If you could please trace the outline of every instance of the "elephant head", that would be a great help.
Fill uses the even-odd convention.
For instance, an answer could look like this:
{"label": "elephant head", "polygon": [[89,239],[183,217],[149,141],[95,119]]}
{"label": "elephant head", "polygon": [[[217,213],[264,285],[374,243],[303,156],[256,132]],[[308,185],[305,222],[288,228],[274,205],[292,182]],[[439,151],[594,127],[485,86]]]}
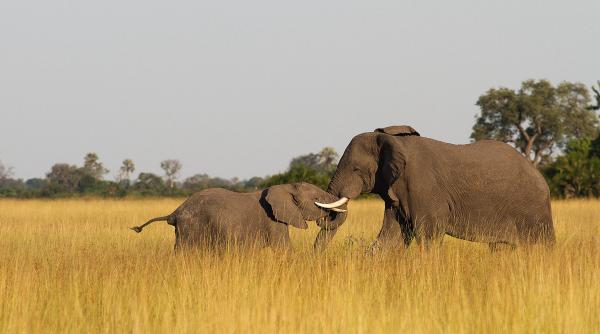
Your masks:
{"label": "elephant head", "polygon": [[[348,200],[355,198],[364,193],[377,193],[387,200],[397,204],[398,198],[391,190],[392,185],[404,171],[406,159],[398,145],[396,137],[407,136],[420,136],[416,130],[409,126],[403,125],[379,128],[372,132],[360,134],[354,137],[345,150],[333,175],[327,191],[340,200],[327,203],[315,203],[320,207],[331,210],[337,208],[345,207]],[[315,244],[315,248],[323,248],[332,237],[338,227],[343,224],[347,215],[341,214],[322,229]]]}
{"label": "elephant head", "polygon": [[328,219],[325,217],[334,217],[341,212],[346,212],[342,209],[334,211],[318,207],[314,202],[332,202],[338,200],[334,196],[318,187],[309,183],[301,182],[299,183],[277,185],[266,189],[264,198],[270,207],[273,218],[279,222],[291,225],[297,228],[304,229],[308,228],[306,221],[316,221],[320,224]]}

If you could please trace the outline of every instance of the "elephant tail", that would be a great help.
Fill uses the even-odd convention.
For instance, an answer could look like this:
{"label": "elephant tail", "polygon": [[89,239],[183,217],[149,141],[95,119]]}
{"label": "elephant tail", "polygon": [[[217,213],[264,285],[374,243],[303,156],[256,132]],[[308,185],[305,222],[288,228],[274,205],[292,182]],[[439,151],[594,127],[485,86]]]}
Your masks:
{"label": "elephant tail", "polygon": [[142,225],[138,226],[131,227],[130,229],[138,233],[142,232],[142,229],[146,226],[152,223],[159,221],[167,221],[170,225],[174,225],[172,215],[158,217],[151,219]]}

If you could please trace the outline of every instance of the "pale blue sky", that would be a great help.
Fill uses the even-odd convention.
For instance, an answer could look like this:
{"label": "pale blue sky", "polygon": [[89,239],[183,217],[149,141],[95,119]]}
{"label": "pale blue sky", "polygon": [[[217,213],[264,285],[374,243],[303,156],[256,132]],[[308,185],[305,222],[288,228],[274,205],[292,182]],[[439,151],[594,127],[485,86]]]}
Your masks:
{"label": "pale blue sky", "polygon": [[577,81],[590,85],[600,78],[600,0],[550,1],[347,1],[129,1],[125,0],[81,1],[3,0],[0,5],[0,161],[14,167],[17,178],[43,176],[55,162],[81,163],[85,152],[96,151],[111,171],[108,177],[112,179],[124,157],[133,159],[139,171],[160,172],[159,161],[175,157],[183,163],[182,177],[201,172],[223,177],[265,175],[284,170],[292,157],[331,145],[341,152],[353,135],[391,124],[410,124],[425,136],[455,143],[467,143],[477,109],[474,104],[478,96],[493,86],[517,87],[522,80],[530,78]]}

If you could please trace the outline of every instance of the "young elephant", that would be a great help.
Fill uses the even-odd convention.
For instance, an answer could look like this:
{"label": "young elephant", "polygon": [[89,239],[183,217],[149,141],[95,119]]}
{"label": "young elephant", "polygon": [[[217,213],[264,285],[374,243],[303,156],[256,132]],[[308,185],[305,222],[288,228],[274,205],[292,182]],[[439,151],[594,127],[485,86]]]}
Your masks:
{"label": "young elephant", "polygon": [[176,240],[175,249],[190,246],[208,247],[213,248],[223,246],[229,241],[237,245],[256,246],[267,246],[289,248],[290,244],[288,230],[288,225],[303,229],[308,229],[307,221],[321,221],[330,215],[330,211],[316,207],[315,202],[330,202],[338,199],[310,183],[298,183],[273,186],[264,190],[250,193],[240,193],[218,188],[204,190],[195,194],[190,197],[170,215],[152,219],[140,226],[130,228],[139,233],[147,225],[157,221],[166,221],[175,227]]}

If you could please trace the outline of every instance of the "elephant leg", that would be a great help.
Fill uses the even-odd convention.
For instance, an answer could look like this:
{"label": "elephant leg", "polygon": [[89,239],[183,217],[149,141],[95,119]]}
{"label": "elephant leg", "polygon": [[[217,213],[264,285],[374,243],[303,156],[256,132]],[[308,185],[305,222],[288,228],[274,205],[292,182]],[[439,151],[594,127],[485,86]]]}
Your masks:
{"label": "elephant leg", "polygon": [[271,234],[268,238],[269,242],[268,243],[271,249],[286,253],[292,250],[291,243],[287,226],[282,224],[277,224],[278,230]]}
{"label": "elephant leg", "polygon": [[408,247],[413,237],[413,233],[412,228],[405,219],[400,219],[399,209],[387,204],[384,213],[384,219],[382,227],[375,241],[371,244],[367,250],[368,253],[373,253],[380,250],[387,250],[394,246],[401,244],[406,247]]}
{"label": "elephant leg", "polygon": [[416,218],[415,229],[416,239],[419,246],[425,250],[429,250],[433,245],[441,246],[445,233],[446,219],[442,218],[438,216],[423,216],[417,219]]}
{"label": "elephant leg", "polygon": [[546,216],[528,215],[517,222],[517,230],[519,242],[522,246],[537,244],[539,243],[544,244],[550,247],[554,245],[556,240],[552,219],[550,213]]}

